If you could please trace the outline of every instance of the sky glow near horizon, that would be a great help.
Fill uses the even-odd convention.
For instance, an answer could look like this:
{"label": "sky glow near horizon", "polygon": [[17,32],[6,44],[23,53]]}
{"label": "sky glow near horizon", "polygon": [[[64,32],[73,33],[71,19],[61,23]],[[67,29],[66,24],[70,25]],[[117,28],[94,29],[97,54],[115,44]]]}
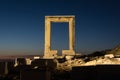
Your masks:
{"label": "sky glow near horizon", "polygon": [[[1,0],[0,3],[0,55],[15,55],[19,54],[23,55],[26,54],[30,55],[43,54],[44,48],[44,31],[45,23],[44,23],[46,14],[47,15],[75,15],[75,42],[75,51],[79,53],[87,54],[95,51],[99,51],[107,49],[110,49],[114,47],[120,43],[120,4],[119,0],[67,0],[17,0]],[[62,49],[68,49],[68,28],[68,24],[60,23],[53,23],[52,26],[52,36],[51,40],[52,49],[58,49],[60,53]]]}

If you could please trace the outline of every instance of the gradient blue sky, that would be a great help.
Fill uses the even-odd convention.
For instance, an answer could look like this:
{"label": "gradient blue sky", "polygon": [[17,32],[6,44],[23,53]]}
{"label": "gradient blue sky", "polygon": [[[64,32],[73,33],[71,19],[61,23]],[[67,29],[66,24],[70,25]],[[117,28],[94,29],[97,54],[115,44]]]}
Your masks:
{"label": "gradient blue sky", "polygon": [[[83,54],[90,53],[94,51],[98,51],[112,48],[119,44],[120,42],[120,4],[119,0],[0,0],[0,55],[12,55],[25,54],[29,55],[39,54],[43,54],[44,48],[44,19],[46,15],[75,15],[76,17],[76,27],[75,25],[76,33],[76,46],[75,48],[76,52],[83,53]],[[59,49],[60,52],[63,49],[68,49],[68,23],[52,23],[52,49]]]}

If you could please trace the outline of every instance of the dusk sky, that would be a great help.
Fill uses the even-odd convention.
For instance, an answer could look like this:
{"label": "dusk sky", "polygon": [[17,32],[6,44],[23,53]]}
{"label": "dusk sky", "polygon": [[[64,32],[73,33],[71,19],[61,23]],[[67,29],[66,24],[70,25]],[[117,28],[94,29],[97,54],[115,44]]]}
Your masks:
{"label": "dusk sky", "polygon": [[[102,51],[100,50],[110,49],[116,46],[120,43],[120,4],[119,0],[0,0],[0,55],[19,55],[17,54],[26,55],[43,54],[44,50],[44,40],[45,16],[50,15],[75,15],[75,42],[75,52],[85,54],[90,53],[96,51]],[[68,43],[68,23],[52,23],[52,37],[51,41],[52,49],[56,49],[60,51],[63,49],[68,49],[69,44]]]}

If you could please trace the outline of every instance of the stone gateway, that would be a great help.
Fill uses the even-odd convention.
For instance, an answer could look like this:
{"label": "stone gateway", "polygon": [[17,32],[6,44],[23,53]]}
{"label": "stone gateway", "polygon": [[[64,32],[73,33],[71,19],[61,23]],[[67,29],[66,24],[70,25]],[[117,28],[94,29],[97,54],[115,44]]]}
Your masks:
{"label": "stone gateway", "polygon": [[62,50],[62,56],[66,56],[64,55],[69,56],[75,55],[74,47],[75,43],[75,16],[71,15],[73,16],[45,16],[45,39],[44,54],[44,58],[53,58],[58,56],[57,51],[58,50],[51,50],[51,22],[68,22],[69,24],[69,50]]}

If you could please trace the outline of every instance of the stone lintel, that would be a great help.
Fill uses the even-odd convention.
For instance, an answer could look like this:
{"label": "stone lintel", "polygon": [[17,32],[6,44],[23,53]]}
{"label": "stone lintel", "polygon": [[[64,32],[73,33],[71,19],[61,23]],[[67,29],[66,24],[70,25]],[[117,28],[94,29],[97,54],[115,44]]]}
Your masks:
{"label": "stone lintel", "polygon": [[74,19],[76,17],[74,16],[45,16],[45,19],[51,22],[69,22],[69,21]]}
{"label": "stone lintel", "polygon": [[45,16],[45,18],[74,18],[76,16],[72,15],[66,16],[67,15],[64,15],[60,16]]}

